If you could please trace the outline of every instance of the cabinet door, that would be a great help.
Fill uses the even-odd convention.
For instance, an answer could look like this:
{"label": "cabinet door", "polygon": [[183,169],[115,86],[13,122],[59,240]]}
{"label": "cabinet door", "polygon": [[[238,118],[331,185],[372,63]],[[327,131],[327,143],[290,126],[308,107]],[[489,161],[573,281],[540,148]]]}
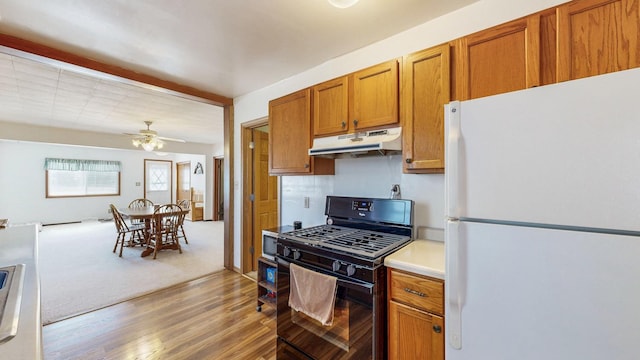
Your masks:
{"label": "cabinet door", "polygon": [[526,18],[513,21],[467,36],[458,40],[456,46],[456,99],[465,100],[498,94],[523,89],[540,85],[540,15],[533,15]]}
{"label": "cabinet door", "polygon": [[347,132],[348,128],[348,76],[328,81],[313,87],[313,108],[314,136],[322,136],[340,133]]}
{"label": "cabinet door", "polygon": [[349,111],[352,130],[396,124],[399,122],[398,109],[399,95],[398,82],[398,60],[393,60],[388,62],[381,64],[356,72],[351,75],[351,81]]}
{"label": "cabinet door", "polygon": [[389,303],[389,360],[402,359],[444,360],[444,322],[442,317],[425,312],[391,301]]}
{"label": "cabinet door", "polygon": [[640,9],[640,2],[636,0],[585,0],[570,2],[558,8],[558,81],[570,80],[617,71],[624,70],[640,66]]}
{"label": "cabinet door", "polygon": [[402,105],[401,109],[403,125],[403,140],[404,173],[432,172],[442,172],[444,168],[444,105],[450,101],[450,49],[448,44],[436,47],[406,56],[403,60],[403,68]]}
{"label": "cabinet door", "polygon": [[315,174],[320,175],[331,175],[335,173],[333,159],[311,157],[308,153],[311,143],[312,136],[311,129],[311,89],[304,89],[269,102],[269,174],[278,175],[282,174],[295,175]]}
{"label": "cabinet door", "polygon": [[311,146],[311,98],[309,89],[305,89],[269,102],[269,170],[270,174],[293,173],[310,173],[312,169],[308,150]]}

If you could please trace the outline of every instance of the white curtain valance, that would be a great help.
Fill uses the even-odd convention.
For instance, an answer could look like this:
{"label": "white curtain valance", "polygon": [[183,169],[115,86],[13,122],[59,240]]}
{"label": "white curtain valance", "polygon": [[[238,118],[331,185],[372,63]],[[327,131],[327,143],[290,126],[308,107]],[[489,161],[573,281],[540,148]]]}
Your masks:
{"label": "white curtain valance", "polygon": [[63,159],[54,158],[45,158],[45,170],[81,171],[108,172],[121,172],[121,165],[120,161],[94,160]]}

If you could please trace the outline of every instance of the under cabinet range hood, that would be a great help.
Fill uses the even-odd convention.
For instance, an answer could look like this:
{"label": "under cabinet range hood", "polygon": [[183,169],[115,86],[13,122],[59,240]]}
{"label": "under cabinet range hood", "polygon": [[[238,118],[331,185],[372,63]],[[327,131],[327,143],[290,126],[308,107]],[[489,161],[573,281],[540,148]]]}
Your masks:
{"label": "under cabinet range hood", "polygon": [[401,127],[392,128],[377,130],[373,130],[327,137],[315,138],[313,142],[313,147],[308,151],[309,155],[326,155],[349,154],[353,156],[371,154],[379,154],[383,155],[391,153],[400,153],[402,149]]}

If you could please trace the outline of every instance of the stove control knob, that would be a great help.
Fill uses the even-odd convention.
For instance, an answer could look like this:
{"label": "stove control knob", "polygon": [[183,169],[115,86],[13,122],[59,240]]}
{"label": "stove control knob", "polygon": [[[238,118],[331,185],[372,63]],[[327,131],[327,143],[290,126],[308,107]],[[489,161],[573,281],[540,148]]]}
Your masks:
{"label": "stove control knob", "polygon": [[293,258],[296,260],[300,259],[301,255],[303,255],[299,252],[301,251],[295,250],[293,250]]}
{"label": "stove control knob", "polygon": [[349,276],[353,276],[356,272],[356,267],[353,265],[348,265],[347,268],[347,275]]}
{"label": "stove control knob", "polygon": [[332,268],[334,272],[340,271],[339,270],[341,266],[341,263],[337,260],[335,260],[332,265]]}
{"label": "stove control knob", "polygon": [[284,247],[283,251],[283,255],[286,257],[289,257],[291,253],[291,249],[288,247]]}

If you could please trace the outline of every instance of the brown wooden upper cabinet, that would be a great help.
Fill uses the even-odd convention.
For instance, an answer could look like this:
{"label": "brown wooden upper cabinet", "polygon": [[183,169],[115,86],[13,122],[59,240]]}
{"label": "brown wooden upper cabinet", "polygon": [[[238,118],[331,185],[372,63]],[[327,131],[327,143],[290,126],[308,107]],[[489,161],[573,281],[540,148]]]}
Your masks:
{"label": "brown wooden upper cabinet", "polygon": [[398,124],[399,81],[398,60],[393,60],[364,69],[342,77],[313,86],[313,96],[314,136],[325,136],[346,133]]}
{"label": "brown wooden upper cabinet", "polygon": [[450,102],[450,47],[448,43],[408,55],[403,58],[401,105],[401,113],[403,128],[403,172],[408,173],[431,173],[444,171],[444,105]]}
{"label": "brown wooden upper cabinet", "polygon": [[312,157],[307,154],[312,142],[311,123],[311,90],[307,88],[271,101],[269,103],[269,174],[274,175],[307,175],[314,174],[321,175],[334,174],[334,159]]}
{"label": "brown wooden upper cabinet", "polygon": [[523,89],[540,85],[540,15],[534,15],[519,19],[456,40],[456,97],[460,101]]}
{"label": "brown wooden upper cabinet", "polygon": [[348,75],[313,86],[312,90],[314,102],[313,106],[314,136],[322,136],[342,133],[348,130],[349,119],[348,106],[349,100]]}
{"label": "brown wooden upper cabinet", "polygon": [[558,7],[557,15],[558,19],[558,81],[570,80],[628,69],[640,66],[640,0],[582,0],[569,2]]}

